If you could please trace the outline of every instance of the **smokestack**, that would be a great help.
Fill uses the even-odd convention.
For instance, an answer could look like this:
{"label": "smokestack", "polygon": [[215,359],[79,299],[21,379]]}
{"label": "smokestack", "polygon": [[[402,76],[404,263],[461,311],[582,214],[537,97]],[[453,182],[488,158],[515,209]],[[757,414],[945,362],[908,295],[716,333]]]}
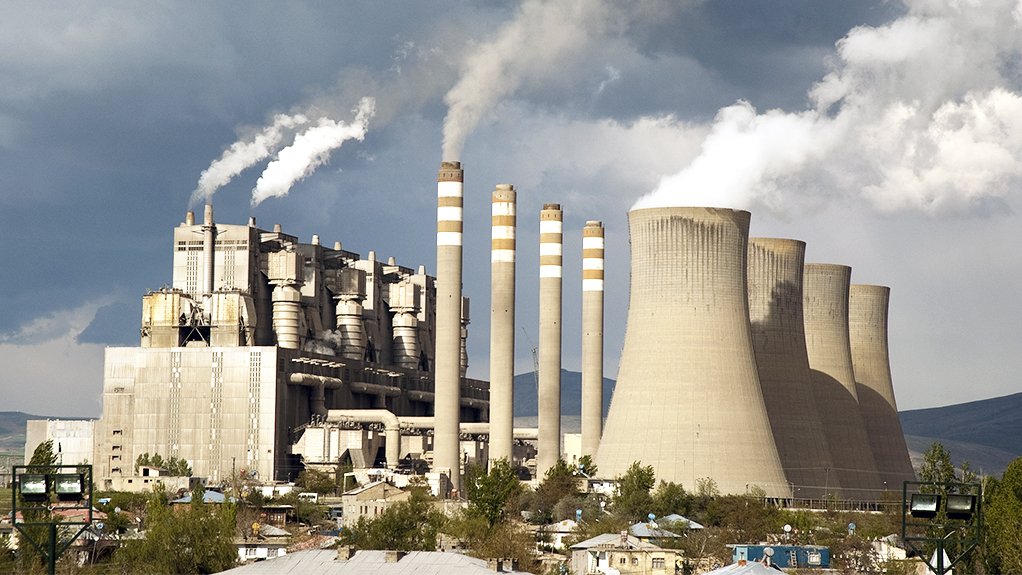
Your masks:
{"label": "smokestack", "polygon": [[189,226],[195,225],[194,224],[194,212],[190,210],[188,210],[187,212],[186,210],[186,215],[184,223],[184,225]]}
{"label": "smokestack", "polygon": [[587,221],[583,231],[582,246],[583,250],[582,309],[582,402],[581,423],[582,429],[581,454],[595,457],[599,446],[603,421],[603,334],[604,312],[604,229],[601,221]]}
{"label": "smokestack", "polygon": [[875,500],[883,488],[860,413],[852,364],[848,325],[848,302],[851,268],[843,265],[825,264],[805,264],[803,299],[806,342],[814,393],[832,458],[836,465],[836,475],[846,497],[857,500]]}
{"label": "smokestack", "polygon": [[915,480],[915,475],[912,467],[899,418],[891,376],[888,345],[888,316],[890,288],[883,286],[852,284],[850,288],[849,303],[849,329],[853,367],[860,410],[880,477],[888,490],[895,490],[906,480]]}
{"label": "smokestack", "polygon": [[204,210],[204,222],[202,227],[203,235],[203,253],[204,261],[203,294],[211,294],[214,290],[215,256],[215,243],[216,229],[213,217],[213,208],[211,203],[206,203]]}
{"label": "smokestack", "polygon": [[561,324],[562,318],[561,304],[562,290],[562,229],[563,213],[559,204],[545,204],[540,214],[540,282],[539,305],[539,335],[538,422],[537,475],[542,479],[548,469],[554,466],[560,457],[560,383],[562,330]]}
{"label": "smokestack", "polygon": [[718,208],[685,208],[673,207],[630,210],[631,274],[629,311],[618,379],[596,461],[605,476],[621,476],[634,461],[653,466],[658,480],[681,483],[692,491],[700,478],[712,478],[723,494],[743,494],[756,485],[771,497],[789,497],[790,491],[773,442],[756,368],[749,323],[746,267],[749,212]]}
{"label": "smokestack", "polygon": [[838,493],[836,480],[826,472],[834,467],[813,392],[805,339],[803,309],[803,278],[805,243],[796,239],[752,238],[749,243],[748,294],[753,346],[764,400],[781,463],[790,482],[794,484],[793,498],[816,498]]}
{"label": "smokestack", "polygon": [[512,462],[513,428],[513,391],[515,328],[516,228],[516,191],[511,184],[498,184],[492,194],[491,221],[491,291],[490,354],[490,421],[489,456],[491,463],[502,458]]}
{"label": "smokestack", "polygon": [[453,489],[460,489],[460,444],[459,440],[461,360],[462,262],[463,174],[460,162],[441,162],[438,179],[436,309],[435,392],[434,470],[448,473]]}

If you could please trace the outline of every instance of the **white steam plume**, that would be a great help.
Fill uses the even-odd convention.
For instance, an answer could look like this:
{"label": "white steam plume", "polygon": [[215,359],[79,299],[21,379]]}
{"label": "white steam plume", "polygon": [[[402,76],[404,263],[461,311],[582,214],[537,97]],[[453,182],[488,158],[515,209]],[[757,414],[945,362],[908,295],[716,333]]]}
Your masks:
{"label": "white steam plume", "polygon": [[459,159],[466,139],[479,122],[501,99],[516,92],[525,80],[557,73],[564,61],[584,53],[587,46],[601,38],[623,19],[616,9],[601,0],[572,0],[553,2],[538,0],[526,0],[519,8],[514,18],[495,33],[492,40],[475,48],[465,62],[459,82],[444,96],[449,109],[444,121],[442,158],[449,160]]}
{"label": "white steam plume", "polygon": [[375,112],[375,99],[368,97],[361,99],[354,111],[357,115],[352,123],[337,122],[328,118],[321,118],[315,126],[296,136],[293,143],[280,151],[275,159],[269,163],[258,180],[252,192],[251,203],[253,207],[270,197],[281,197],[286,196],[293,184],[309,175],[328,160],[331,152],[350,139],[363,140],[366,134],[369,120]]}
{"label": "white steam plume", "polygon": [[1022,36],[1022,4],[1017,0],[993,0],[986,2],[936,2],[929,0],[908,0],[906,15],[882,27],[855,27],[838,43],[834,67],[809,93],[813,108],[794,114],[776,110],[759,113],[744,101],[720,110],[698,157],[680,172],[663,178],[655,191],[636,202],[635,208],[681,205],[705,205],[783,210],[799,196],[804,199],[827,193],[862,196],[882,211],[911,209],[934,213],[982,213],[1006,207],[1008,196],[1022,187]]}
{"label": "white steam plume", "polygon": [[208,201],[217,190],[225,185],[247,168],[265,159],[278,149],[279,144],[285,133],[307,122],[307,117],[301,114],[289,115],[279,114],[274,117],[273,123],[248,140],[240,140],[231,145],[219,158],[215,160],[200,175],[197,186],[190,197],[190,205],[194,205],[204,200]]}

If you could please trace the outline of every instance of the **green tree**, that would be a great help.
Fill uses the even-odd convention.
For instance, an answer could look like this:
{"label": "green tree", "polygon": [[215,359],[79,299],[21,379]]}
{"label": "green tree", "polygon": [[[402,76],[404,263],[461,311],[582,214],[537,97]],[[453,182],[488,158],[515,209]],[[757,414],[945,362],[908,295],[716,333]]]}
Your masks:
{"label": "green tree", "polygon": [[986,508],[987,553],[987,563],[992,572],[1009,573],[1022,573],[1022,505],[1022,456],[1010,463],[990,498],[989,504]]}
{"label": "green tree", "polygon": [[952,482],[956,480],[955,468],[952,461],[950,452],[939,442],[934,442],[927,450],[924,454],[924,459],[919,474],[920,481],[936,483],[943,483]]}
{"label": "green tree", "polygon": [[590,455],[584,455],[579,458],[577,465],[577,473],[585,477],[590,478],[595,477],[598,471],[598,468]]}
{"label": "green tree", "polygon": [[391,506],[381,514],[372,519],[361,517],[355,525],[344,531],[341,537],[341,544],[354,546],[361,549],[385,549],[407,551],[432,551],[436,549],[438,535],[445,522],[444,515],[435,508],[431,499],[420,492],[413,491],[409,499]]}
{"label": "green tree", "polygon": [[655,484],[655,473],[652,466],[643,466],[637,461],[632,463],[625,473],[618,480],[617,491],[612,500],[612,513],[632,522],[646,518],[647,514],[651,512],[653,505],[653,500],[650,493]]}
{"label": "green tree", "polygon": [[489,473],[481,474],[476,468],[470,476],[467,472],[465,484],[469,503],[467,511],[468,516],[484,518],[489,528],[502,523],[508,518],[510,510],[517,508],[517,500],[523,489],[522,485],[518,478],[516,469],[508,460],[503,458],[492,463]]}
{"label": "green tree", "polygon": [[192,502],[184,509],[172,509],[165,491],[157,484],[147,506],[144,528],[144,539],[127,541],[115,555],[115,560],[123,565],[133,565],[136,571],[158,575],[210,574],[228,569],[235,564],[237,555],[233,542],[235,531],[235,507],[232,503],[214,504],[203,503],[203,488],[197,488],[192,494]]}
{"label": "green tree", "polygon": [[296,485],[301,491],[314,492],[318,494],[331,494],[335,493],[337,485],[334,477],[327,473],[312,469],[304,469],[298,476],[295,482]]}
{"label": "green tree", "polygon": [[661,481],[652,495],[652,512],[660,517],[676,513],[687,516],[690,513],[691,497],[684,489],[682,485],[672,482]]}
{"label": "green tree", "polygon": [[578,479],[576,475],[576,470],[559,458],[556,463],[548,469],[542,482],[537,486],[532,505],[533,517],[532,522],[545,524],[567,518],[573,518],[576,507],[567,508],[570,504],[566,503],[557,507],[561,500],[578,498]]}

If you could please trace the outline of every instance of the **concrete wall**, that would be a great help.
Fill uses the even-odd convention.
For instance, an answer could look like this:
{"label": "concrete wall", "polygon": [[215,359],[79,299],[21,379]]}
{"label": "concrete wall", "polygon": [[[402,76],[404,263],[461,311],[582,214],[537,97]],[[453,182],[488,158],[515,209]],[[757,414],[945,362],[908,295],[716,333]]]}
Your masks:
{"label": "concrete wall", "polygon": [[850,288],[849,303],[849,330],[853,367],[860,410],[880,477],[886,490],[898,491],[903,481],[915,479],[897,410],[890,368],[888,344],[888,313],[890,288],[883,286],[852,284]]}
{"label": "concrete wall", "polygon": [[773,441],[758,377],[750,332],[746,283],[747,242],[750,217],[749,212],[710,208],[656,208],[630,211],[631,278],[628,320],[618,379],[596,461],[602,475],[620,476],[634,460],[654,466],[658,480],[680,482],[693,491],[699,478],[712,477],[722,493],[744,493],[755,485],[771,496],[786,497],[791,493]]}
{"label": "concrete wall", "polygon": [[797,240],[766,238],[752,238],[749,243],[749,270],[748,293],[752,337],[760,381],[773,435],[781,462],[789,481],[793,484],[793,496],[799,498],[820,498],[829,492],[836,495],[835,485],[828,485],[828,471],[834,467],[813,393],[804,333],[802,285],[805,243]]}

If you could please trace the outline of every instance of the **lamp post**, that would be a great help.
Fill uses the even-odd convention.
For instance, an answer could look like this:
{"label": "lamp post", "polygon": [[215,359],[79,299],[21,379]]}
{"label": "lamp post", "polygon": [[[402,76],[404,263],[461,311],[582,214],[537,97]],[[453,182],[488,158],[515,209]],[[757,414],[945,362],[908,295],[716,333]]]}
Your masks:
{"label": "lamp post", "polygon": [[[982,484],[976,483],[904,481],[903,485],[902,510],[902,539],[912,550],[922,555],[931,571],[937,575],[944,575],[976,548],[979,544],[982,531]],[[950,558],[945,565],[946,548],[951,541],[959,550],[956,557]],[[934,551],[933,560],[928,559],[925,547],[933,545]]]}
{"label": "lamp post", "polygon": [[[12,515],[15,529],[47,560],[49,575],[55,575],[57,559],[92,522],[92,495],[93,469],[91,465],[66,466],[62,465],[17,465],[12,468]],[[51,515],[53,510],[84,510],[84,516],[79,520],[58,521]],[[59,540],[58,523],[63,527],[71,527],[71,536],[65,540]],[[47,534],[44,542],[37,532],[33,533],[32,527],[46,527]],[[23,520],[18,521],[18,511],[22,512]]]}

